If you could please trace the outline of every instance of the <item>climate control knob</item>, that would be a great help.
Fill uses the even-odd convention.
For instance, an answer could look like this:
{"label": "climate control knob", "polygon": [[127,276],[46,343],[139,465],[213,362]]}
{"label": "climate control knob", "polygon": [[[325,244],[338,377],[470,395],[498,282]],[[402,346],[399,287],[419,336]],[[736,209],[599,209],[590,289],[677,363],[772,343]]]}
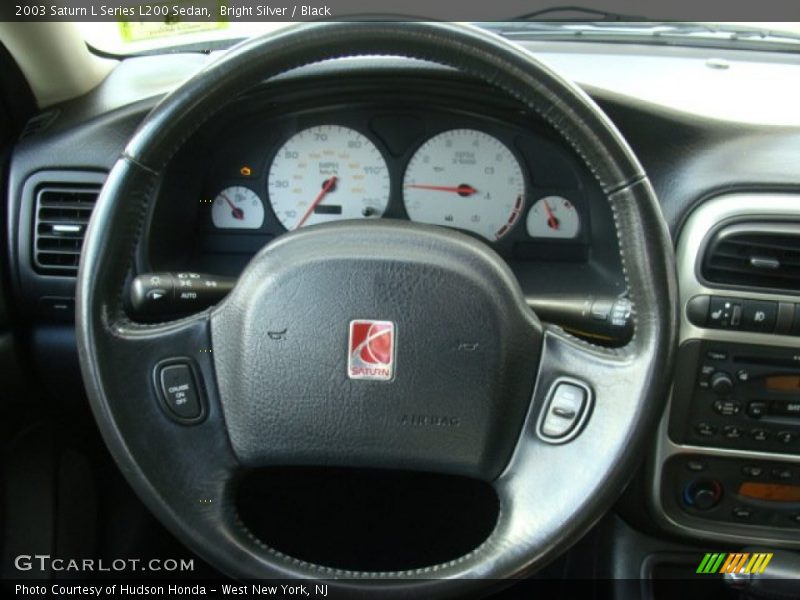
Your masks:
{"label": "climate control knob", "polygon": [[723,371],[720,371],[713,373],[710,379],[710,387],[717,395],[727,395],[732,392],[734,385],[731,375]]}
{"label": "climate control knob", "polygon": [[693,480],[684,488],[683,499],[685,504],[699,510],[709,510],[718,504],[722,496],[722,486],[718,481],[709,479]]}

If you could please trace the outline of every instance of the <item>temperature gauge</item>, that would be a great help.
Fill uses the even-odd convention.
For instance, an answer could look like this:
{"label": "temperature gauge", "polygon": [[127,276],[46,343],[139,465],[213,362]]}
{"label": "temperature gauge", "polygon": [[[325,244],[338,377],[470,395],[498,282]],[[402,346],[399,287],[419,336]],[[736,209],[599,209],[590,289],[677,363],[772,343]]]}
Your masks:
{"label": "temperature gauge", "polygon": [[211,213],[213,225],[217,228],[226,229],[259,229],[264,222],[264,209],[262,201],[255,192],[245,186],[233,186],[224,189],[217,195],[213,203]]}
{"label": "temperature gauge", "polygon": [[527,221],[527,230],[530,236],[536,238],[553,238],[568,239],[575,238],[580,230],[580,217],[574,205],[564,197],[556,196],[547,196],[535,202],[528,214]]}

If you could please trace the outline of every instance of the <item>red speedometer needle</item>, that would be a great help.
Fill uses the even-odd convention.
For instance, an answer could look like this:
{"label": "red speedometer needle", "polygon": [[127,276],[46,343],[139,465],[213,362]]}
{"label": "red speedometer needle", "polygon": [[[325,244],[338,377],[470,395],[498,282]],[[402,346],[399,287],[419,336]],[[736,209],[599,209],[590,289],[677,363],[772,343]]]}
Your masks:
{"label": "red speedometer needle", "polygon": [[463,197],[466,197],[476,193],[478,190],[467,184],[461,184],[457,186],[441,186],[435,185],[413,184],[407,184],[405,188],[412,188],[446,192],[455,193]]}
{"label": "red speedometer needle", "polygon": [[311,215],[316,207],[319,205],[326,196],[334,187],[337,181],[337,176],[333,176],[324,182],[321,190],[306,212],[294,228],[299,229]]}
{"label": "red speedometer needle", "polygon": [[224,193],[222,196],[230,207],[233,218],[240,220],[244,220],[244,212],[241,208],[236,206]]}
{"label": "red speedometer needle", "polygon": [[559,228],[559,221],[555,216],[546,199],[543,203],[544,204],[545,210],[547,214],[547,221],[548,225],[551,229],[558,230]]}

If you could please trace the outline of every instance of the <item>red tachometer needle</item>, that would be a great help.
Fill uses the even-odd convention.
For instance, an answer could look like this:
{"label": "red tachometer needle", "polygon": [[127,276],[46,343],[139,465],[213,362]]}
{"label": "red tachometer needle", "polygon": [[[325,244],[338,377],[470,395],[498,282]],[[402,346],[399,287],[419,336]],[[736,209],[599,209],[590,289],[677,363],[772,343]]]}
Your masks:
{"label": "red tachometer needle", "polygon": [[407,184],[405,188],[412,188],[446,192],[456,193],[463,197],[469,196],[476,193],[479,191],[467,184],[463,184],[456,186],[442,186],[434,185],[412,184]]}
{"label": "red tachometer needle", "polygon": [[240,220],[244,220],[244,211],[240,208],[235,205],[224,193],[222,196],[230,207],[233,218]]}
{"label": "red tachometer needle", "polygon": [[555,216],[547,201],[544,199],[544,204],[545,210],[547,214],[547,221],[548,225],[551,229],[558,230],[559,228],[559,221]]}
{"label": "red tachometer needle", "polygon": [[331,177],[325,181],[320,192],[311,204],[306,212],[294,228],[299,229],[311,215],[316,207],[320,204],[325,197],[334,187],[338,179],[336,175]]}

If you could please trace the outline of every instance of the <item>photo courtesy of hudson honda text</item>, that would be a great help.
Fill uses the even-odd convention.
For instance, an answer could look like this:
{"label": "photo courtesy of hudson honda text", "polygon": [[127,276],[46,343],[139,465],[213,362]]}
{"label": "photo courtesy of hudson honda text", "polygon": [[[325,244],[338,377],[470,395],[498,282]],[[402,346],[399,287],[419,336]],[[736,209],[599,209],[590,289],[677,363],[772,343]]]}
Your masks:
{"label": "photo courtesy of hudson honda text", "polygon": [[218,587],[211,587],[203,585],[140,585],[126,584],[93,585],[65,584],[34,585],[16,584],[14,594],[26,596],[94,596],[98,597],[119,595],[144,596],[182,596],[186,595],[199,596],[210,594],[241,596],[320,597],[328,597],[328,584],[296,584],[266,585],[259,584],[241,585],[222,585]]}

